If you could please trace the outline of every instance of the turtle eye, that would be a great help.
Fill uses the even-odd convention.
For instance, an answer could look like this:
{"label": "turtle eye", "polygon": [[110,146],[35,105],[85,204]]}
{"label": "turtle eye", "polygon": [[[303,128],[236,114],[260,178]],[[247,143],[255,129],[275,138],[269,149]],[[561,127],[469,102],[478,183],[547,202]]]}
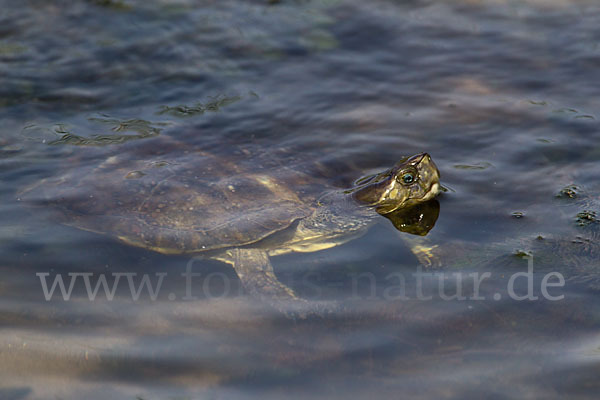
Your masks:
{"label": "turtle eye", "polygon": [[403,174],[401,178],[403,184],[410,184],[414,182],[415,181],[415,177],[412,173],[408,172],[408,173]]}

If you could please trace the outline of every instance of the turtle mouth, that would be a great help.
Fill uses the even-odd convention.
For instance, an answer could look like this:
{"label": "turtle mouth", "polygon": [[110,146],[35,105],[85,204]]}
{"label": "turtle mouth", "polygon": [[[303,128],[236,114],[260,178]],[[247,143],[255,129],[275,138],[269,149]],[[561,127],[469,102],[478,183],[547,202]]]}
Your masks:
{"label": "turtle mouth", "polygon": [[423,201],[427,201],[432,199],[438,195],[440,193],[441,189],[439,182],[435,182],[437,183],[432,184],[428,191],[426,193],[421,199]]}
{"label": "turtle mouth", "polygon": [[441,188],[440,183],[436,182],[429,187],[429,189],[421,187],[425,193],[423,196],[419,196],[411,197],[407,198],[398,208],[407,207],[405,206],[414,205],[428,201],[434,198],[441,192]]}
{"label": "turtle mouth", "polygon": [[417,169],[421,177],[418,183],[419,186],[423,195],[418,197],[414,197],[413,200],[424,202],[432,199],[438,195],[441,191],[441,186],[439,181],[440,177],[439,171],[437,167],[433,162],[428,153],[422,153],[412,157],[411,161],[415,163]]}

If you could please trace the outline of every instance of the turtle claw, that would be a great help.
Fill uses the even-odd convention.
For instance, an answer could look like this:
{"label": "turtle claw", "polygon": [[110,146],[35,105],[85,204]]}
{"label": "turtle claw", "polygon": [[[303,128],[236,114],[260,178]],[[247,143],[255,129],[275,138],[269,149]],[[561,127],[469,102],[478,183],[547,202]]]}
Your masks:
{"label": "turtle claw", "polygon": [[438,245],[428,246],[417,245],[411,249],[412,253],[416,256],[420,264],[426,268],[438,268],[442,267],[442,262],[441,260],[434,250],[438,247]]}

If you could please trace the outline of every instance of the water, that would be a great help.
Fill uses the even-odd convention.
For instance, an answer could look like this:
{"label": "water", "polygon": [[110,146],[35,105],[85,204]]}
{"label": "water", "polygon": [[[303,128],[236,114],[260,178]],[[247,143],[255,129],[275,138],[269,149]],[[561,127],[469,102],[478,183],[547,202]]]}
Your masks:
{"label": "water", "polygon": [[[598,262],[596,222],[580,228],[575,217],[580,211],[598,212],[600,146],[598,66],[600,59],[600,6],[594,1],[538,0],[374,1],[184,1],[42,1],[0,2],[0,207],[1,223],[0,397],[7,399],[85,398],[89,399],[270,398],[364,398],[368,396],[426,399],[596,398],[600,370],[598,293],[594,286]],[[387,168],[403,156],[427,150],[434,157],[448,191],[440,197],[440,216],[426,239],[441,248],[448,285],[457,283],[453,272],[462,272],[465,300],[417,299],[417,260],[405,245],[408,235],[397,232],[384,218],[362,238],[328,250],[273,258],[276,274],[303,296],[338,300],[345,310],[322,318],[292,320],[247,297],[230,267],[214,261],[193,260],[195,300],[186,299],[184,272],[191,257],[156,253],[60,224],[44,210],[27,208],[19,201],[20,191],[42,179],[95,167],[112,155],[130,156],[143,147],[154,148],[168,138],[189,149],[197,148],[244,163],[244,150],[260,157],[266,169],[287,164],[322,174],[330,186],[345,187],[364,174]],[[155,301],[144,291],[136,302],[122,285],[111,302],[101,293],[90,302],[82,284],[75,285],[71,300],[45,300],[38,272],[68,277],[67,273],[124,274],[168,274]],[[513,273],[527,271],[527,261],[514,255],[534,253],[534,302],[508,298],[507,285]],[[564,287],[549,287],[549,295],[565,297],[557,301],[546,300],[539,289],[545,273],[559,272],[567,279]],[[486,300],[472,300],[474,287],[467,274],[491,272],[479,291]],[[578,199],[560,198],[556,195],[568,185],[577,185]],[[424,278],[425,292],[437,294],[435,278]],[[406,298],[398,297],[398,276],[406,277]],[[536,236],[563,244],[540,248]],[[518,295],[526,293],[526,280],[518,279]],[[481,259],[510,260],[483,266]]]}

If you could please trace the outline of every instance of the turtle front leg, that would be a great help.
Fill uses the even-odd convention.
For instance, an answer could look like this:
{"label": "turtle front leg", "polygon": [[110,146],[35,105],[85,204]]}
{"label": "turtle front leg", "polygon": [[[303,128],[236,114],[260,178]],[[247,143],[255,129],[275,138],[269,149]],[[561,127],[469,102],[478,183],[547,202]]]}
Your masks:
{"label": "turtle front leg", "polygon": [[308,306],[308,301],[298,297],[293,290],[279,281],[275,275],[267,253],[263,250],[259,249],[234,248],[226,251],[227,257],[232,264],[245,289],[253,296],[270,305],[286,315],[292,317],[298,317],[305,318]]}
{"label": "turtle front leg", "polygon": [[232,263],[237,274],[245,288],[253,296],[266,300],[275,298],[283,300],[298,299],[293,290],[279,281],[275,275],[267,253],[259,249],[245,249],[237,248],[226,251],[232,259]]}

